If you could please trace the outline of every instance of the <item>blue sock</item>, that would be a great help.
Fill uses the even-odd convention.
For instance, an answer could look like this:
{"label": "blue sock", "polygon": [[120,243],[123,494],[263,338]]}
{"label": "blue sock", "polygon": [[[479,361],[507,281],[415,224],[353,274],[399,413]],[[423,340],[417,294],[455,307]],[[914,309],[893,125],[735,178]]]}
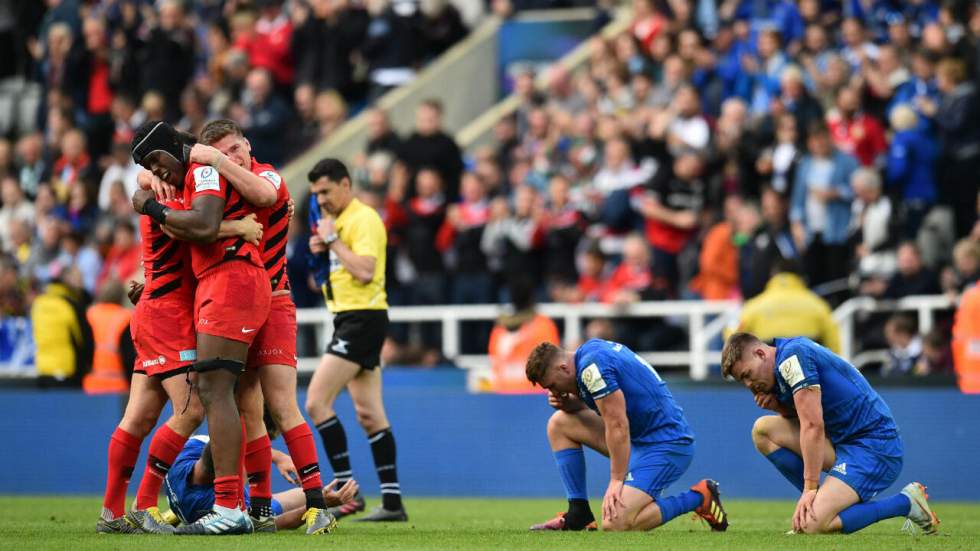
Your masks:
{"label": "blue sock", "polygon": [[682,514],[694,511],[703,501],[703,496],[692,489],[681,494],[661,499],[656,501],[661,511],[662,519],[661,524],[665,524],[674,518]]}
{"label": "blue sock", "polygon": [[911,503],[908,497],[902,493],[879,501],[855,504],[839,513],[841,521],[841,532],[845,534],[853,533],[879,521],[890,518],[907,516],[910,511]]}
{"label": "blue sock", "polygon": [[783,448],[778,448],[773,452],[765,456],[789,482],[793,484],[798,490],[802,492],[804,484],[803,476],[804,466],[802,458],[790,450]]}
{"label": "blue sock", "polygon": [[576,499],[587,500],[586,479],[586,466],[583,448],[571,448],[553,452],[558,467],[559,473],[566,491],[566,496],[568,500]]}

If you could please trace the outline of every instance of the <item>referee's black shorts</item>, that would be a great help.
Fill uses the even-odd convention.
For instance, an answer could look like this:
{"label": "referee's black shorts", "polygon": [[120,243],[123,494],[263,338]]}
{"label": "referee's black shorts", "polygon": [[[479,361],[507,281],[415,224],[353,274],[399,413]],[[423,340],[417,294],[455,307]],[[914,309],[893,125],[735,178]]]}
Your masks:
{"label": "referee's black shorts", "polygon": [[337,356],[354,363],[365,369],[373,369],[380,366],[380,354],[387,332],[389,322],[386,310],[352,310],[338,313],[333,320],[334,330],[332,339],[326,348],[325,353]]}

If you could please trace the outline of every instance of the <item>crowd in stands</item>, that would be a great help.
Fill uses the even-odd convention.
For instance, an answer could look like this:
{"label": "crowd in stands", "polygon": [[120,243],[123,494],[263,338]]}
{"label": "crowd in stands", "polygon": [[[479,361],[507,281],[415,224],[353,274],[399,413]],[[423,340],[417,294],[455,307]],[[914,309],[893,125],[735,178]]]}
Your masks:
{"label": "crowd in stands", "polygon": [[[401,304],[504,302],[513,286],[535,285],[538,301],[626,303],[664,299],[750,299],[780,282],[770,280],[778,263],[792,261],[797,280],[834,305],[855,294],[888,299],[943,292],[955,297],[980,278],[980,227],[977,223],[980,152],[980,11],[973,2],[852,2],[727,0],[718,2],[635,0],[633,25],[619,37],[590,39],[588,64],[574,71],[557,65],[538,76],[528,71],[514,79],[520,107],[495,127],[495,143],[461,159],[450,137],[432,125],[440,112],[435,102],[419,108],[417,129],[409,138],[393,135],[382,112],[372,113],[372,139],[360,165],[363,194],[383,211],[392,241],[390,287]],[[662,349],[681,342],[670,326],[621,322],[592,326],[592,334],[610,335],[643,349]],[[871,320],[871,344],[895,343],[883,320]],[[819,338],[822,326],[799,330]],[[537,76],[548,82],[544,90],[534,87]]]}
{"label": "crowd in stands", "polygon": [[464,37],[468,30],[457,7],[445,0],[38,0],[0,3],[0,167],[0,266],[17,276],[0,281],[0,318],[24,317],[52,282],[61,299],[83,307],[109,285],[141,278],[138,225],[130,203],[139,170],[130,157],[130,143],[134,131],[143,121],[162,119],[195,136],[206,120],[229,117],[242,126],[258,159],[279,166],[338,128],[351,112],[413,78],[419,69]]}

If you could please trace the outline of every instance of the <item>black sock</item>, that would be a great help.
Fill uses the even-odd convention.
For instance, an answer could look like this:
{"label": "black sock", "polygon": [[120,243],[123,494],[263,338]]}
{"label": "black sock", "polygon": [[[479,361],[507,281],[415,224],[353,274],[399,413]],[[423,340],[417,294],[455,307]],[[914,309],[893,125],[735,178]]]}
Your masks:
{"label": "black sock", "polygon": [[570,530],[583,530],[587,525],[595,520],[588,501],[584,499],[568,499],[568,510],[565,516],[565,529]]}
{"label": "black sock", "polygon": [[338,417],[334,416],[317,425],[317,429],[320,435],[333,471],[334,478],[338,480],[338,488],[351,479],[352,475],[345,430]]}
{"label": "black sock", "polygon": [[307,506],[309,508],[327,509],[323,495],[322,490],[314,488],[304,490]]}
{"label": "black sock", "polygon": [[272,498],[251,497],[249,510],[250,514],[254,518],[270,517],[274,515],[272,508]]}
{"label": "black sock", "polygon": [[368,436],[381,488],[383,508],[390,511],[396,511],[402,509],[400,486],[398,482],[396,466],[396,451],[395,440],[389,428]]}

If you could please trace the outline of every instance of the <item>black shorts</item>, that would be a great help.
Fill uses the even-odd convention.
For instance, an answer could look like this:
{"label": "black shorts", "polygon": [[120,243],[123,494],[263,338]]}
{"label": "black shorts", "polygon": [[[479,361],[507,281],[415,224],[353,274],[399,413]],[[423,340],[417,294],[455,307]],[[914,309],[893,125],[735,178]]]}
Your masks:
{"label": "black shorts", "polygon": [[325,353],[337,356],[354,363],[365,369],[374,369],[380,365],[380,354],[387,332],[389,322],[386,310],[358,310],[341,312],[336,315],[333,322],[334,330],[332,339],[326,348]]}

